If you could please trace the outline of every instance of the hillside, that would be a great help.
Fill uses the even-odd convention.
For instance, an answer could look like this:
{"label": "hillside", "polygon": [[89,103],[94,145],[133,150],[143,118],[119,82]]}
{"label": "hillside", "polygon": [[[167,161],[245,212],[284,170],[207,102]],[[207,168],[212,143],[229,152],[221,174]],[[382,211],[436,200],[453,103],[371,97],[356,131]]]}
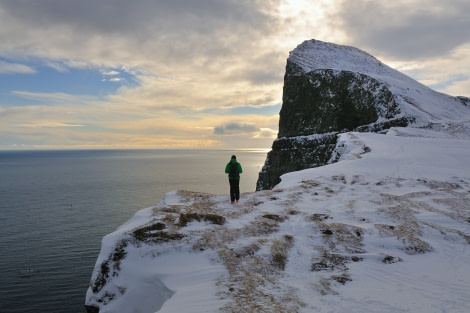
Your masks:
{"label": "hillside", "polygon": [[298,66],[302,69],[293,75],[300,75],[314,71],[330,70],[353,73],[367,76],[385,84],[392,94],[396,103],[398,103],[401,115],[406,116],[413,121],[410,126],[417,127],[424,127],[437,123],[454,122],[452,123],[468,122],[468,107],[470,100],[466,97],[454,97],[434,91],[400,72],[391,68],[367,53],[354,47],[343,46],[314,40],[310,40],[303,43],[290,53],[288,62]]}
{"label": "hillside", "polygon": [[[351,73],[379,81],[392,94],[397,106],[387,119],[406,118],[406,127],[389,124],[376,132],[363,132],[366,128],[332,131],[333,145],[323,165],[282,175],[279,183],[272,189],[243,194],[239,205],[230,205],[226,196],[180,190],[170,192],[154,207],[143,209],[113,233],[104,237],[85,301],[88,312],[177,312],[181,313],[214,312],[424,312],[467,312],[470,287],[470,175],[468,169],[470,134],[470,110],[466,98],[456,98],[435,92],[386,66],[358,49],[323,43],[312,45],[306,42],[294,50],[288,60],[290,75],[312,73],[312,68],[324,67],[335,73]],[[290,153],[297,148],[292,142],[316,140],[325,133],[305,133],[292,137]],[[386,114],[370,124],[384,121]],[[357,63],[358,57],[366,56],[363,63]]]}
{"label": "hillside", "polygon": [[445,128],[457,135],[464,128],[469,128],[468,119],[470,99],[463,97],[454,97],[436,92],[405,75],[389,67],[367,53],[356,48],[327,43],[316,40],[309,40],[301,44],[291,52],[287,60],[283,91],[283,102],[280,114],[278,138],[274,141],[258,180],[257,190],[270,189],[279,183],[281,174],[324,165],[337,160],[331,158],[337,143],[338,134],[350,131],[386,133],[391,127],[414,127],[439,129]]}
{"label": "hillside", "polygon": [[282,183],[273,190],[245,194],[237,207],[228,204],[227,197],[183,191],[172,191],[155,207],[142,210],[115,232],[105,237],[85,303],[101,307],[100,312],[157,312],[198,312],[465,312],[470,291],[470,175],[466,170],[468,162],[468,140],[414,137],[423,135],[406,129],[407,136],[349,133],[342,136],[343,160],[332,165],[284,175]]}

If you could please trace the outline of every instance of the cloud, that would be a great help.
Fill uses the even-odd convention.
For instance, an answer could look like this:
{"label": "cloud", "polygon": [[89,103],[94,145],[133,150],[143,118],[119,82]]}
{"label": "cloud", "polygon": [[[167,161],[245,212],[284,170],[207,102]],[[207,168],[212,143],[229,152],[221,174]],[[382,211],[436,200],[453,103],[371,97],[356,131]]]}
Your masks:
{"label": "cloud", "polygon": [[246,123],[230,122],[232,123],[228,123],[214,127],[213,134],[218,135],[237,135],[249,133],[250,134],[254,133],[259,131],[259,128],[252,124]]}
{"label": "cloud", "polygon": [[12,91],[11,94],[16,96],[31,100],[35,103],[41,102],[42,103],[46,103],[50,105],[55,105],[60,104],[60,105],[89,103],[98,99],[96,98],[82,95],[80,96],[71,95],[66,93],[50,93],[40,92],[18,91]]}
{"label": "cloud", "polygon": [[105,76],[115,76],[120,74],[120,72],[113,70],[101,70],[101,74]]}
{"label": "cloud", "polygon": [[379,1],[360,0],[356,1],[342,1],[338,9],[337,16],[345,34],[348,42],[364,49],[368,49],[390,58],[399,59],[421,59],[439,56],[447,53],[468,42],[470,37],[470,20],[467,15],[470,10],[470,2],[461,0],[442,1],[438,0],[417,0]]}
{"label": "cloud", "polygon": [[[60,72],[97,79],[96,94],[76,96],[66,93],[73,89],[57,89],[51,82],[44,91],[35,85],[12,88],[3,94],[22,98],[21,106],[5,108],[8,97],[0,99],[0,133],[10,135],[20,144],[23,137],[31,145],[93,146],[158,147],[208,146],[215,147],[268,147],[276,135],[279,117],[276,109],[282,101],[282,84],[288,53],[303,41],[311,38],[356,46],[378,57],[386,63],[403,69],[413,77],[447,91],[468,95],[468,80],[470,76],[469,21],[464,14],[470,8],[466,1],[408,0],[389,1],[301,0],[177,0],[169,1],[135,0],[30,1],[26,0],[0,1],[0,61],[0,80],[13,73],[36,74],[27,77],[39,77],[44,66],[35,68],[20,64],[41,64]],[[55,125],[85,125],[81,127],[62,127],[59,133],[55,127],[27,128],[18,125]]]}
{"label": "cloud", "polygon": [[36,70],[28,66],[22,64],[12,63],[5,62],[0,60],[0,74],[15,74],[13,73],[20,74],[32,74],[36,73]]}
{"label": "cloud", "polygon": [[470,90],[466,89],[468,79],[461,81],[461,77],[470,77],[470,51],[468,47],[470,43],[470,20],[467,13],[470,9],[470,2],[462,0],[453,0],[445,2],[438,0],[402,0],[392,1],[380,0],[376,1],[362,0],[353,1],[337,0],[332,0],[332,6],[325,21],[327,28],[333,32],[337,43],[351,45],[366,51],[387,64],[399,70],[436,90],[454,95],[470,95]]}
{"label": "cloud", "polygon": [[37,123],[31,124],[17,124],[15,125],[19,127],[36,128],[51,128],[70,127],[83,127],[87,125],[76,124],[63,122],[55,121],[46,121],[44,122]]}
{"label": "cloud", "polygon": [[45,64],[47,66],[54,69],[59,72],[64,73],[69,72],[69,70],[67,66],[63,64],[58,62],[46,61]]}
{"label": "cloud", "polygon": [[260,128],[259,131],[254,134],[254,138],[264,138],[275,139],[277,136],[277,130],[272,129],[268,128]]}
{"label": "cloud", "polygon": [[470,89],[470,77],[466,77],[466,79],[454,82],[448,86],[447,85],[444,89],[448,94],[457,95],[467,95],[468,98],[470,96],[468,96]]}
{"label": "cloud", "polygon": [[211,108],[253,105],[262,106],[281,102],[283,72],[288,52],[274,44],[283,24],[278,11],[280,0],[255,1],[249,0],[201,0],[154,1],[146,0],[126,1],[102,0],[64,1],[44,0],[39,3],[20,0],[0,3],[0,37],[3,50],[20,52],[26,56],[33,56],[59,60],[71,67],[83,67],[110,68],[102,71],[104,77],[118,76],[116,68],[138,69],[135,86],[122,88],[115,94],[109,95],[109,100],[120,105],[144,106],[149,110],[175,109],[200,110]]}
{"label": "cloud", "polygon": [[279,24],[274,13],[280,1],[273,0],[261,1],[237,0],[202,0],[196,2],[192,0],[162,1],[141,0],[131,1],[100,0],[64,1],[46,0],[34,2],[20,0],[1,3],[2,36],[4,49],[19,51],[21,46],[25,54],[40,54],[55,58],[83,58],[100,64],[126,64],[143,65],[168,70],[176,66],[189,63],[193,66],[203,66],[224,63],[236,56],[249,55],[260,41],[278,31]]}

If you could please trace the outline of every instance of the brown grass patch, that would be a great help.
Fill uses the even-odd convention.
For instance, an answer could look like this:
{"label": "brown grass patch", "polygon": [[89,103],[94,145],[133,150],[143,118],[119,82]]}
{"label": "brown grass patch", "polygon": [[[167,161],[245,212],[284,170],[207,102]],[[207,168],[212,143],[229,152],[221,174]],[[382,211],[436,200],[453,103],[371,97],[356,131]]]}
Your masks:
{"label": "brown grass patch", "polygon": [[432,246],[418,237],[422,234],[421,229],[419,225],[416,221],[411,221],[407,223],[395,226],[391,225],[377,224],[374,225],[379,231],[381,235],[388,236],[393,236],[400,240],[404,245],[404,249],[407,254],[413,255],[413,254],[429,252],[433,250]]}
{"label": "brown grass patch", "polygon": [[218,225],[223,225],[225,222],[225,218],[222,216],[215,214],[206,213],[208,214],[191,213],[180,213],[179,220],[179,226],[183,227],[187,225],[189,222],[195,221],[202,222],[200,221],[209,222]]}

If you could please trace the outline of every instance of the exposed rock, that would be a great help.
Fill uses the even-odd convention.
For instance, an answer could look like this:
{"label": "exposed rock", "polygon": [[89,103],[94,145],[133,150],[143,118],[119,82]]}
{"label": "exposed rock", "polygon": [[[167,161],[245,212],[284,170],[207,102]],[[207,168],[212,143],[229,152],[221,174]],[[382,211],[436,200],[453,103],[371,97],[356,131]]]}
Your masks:
{"label": "exposed rock", "polygon": [[467,106],[470,101],[467,97],[452,97],[435,92],[397,71],[392,69],[365,52],[359,49],[311,40],[303,43],[291,52],[287,61],[283,91],[283,102],[280,114],[278,138],[274,142],[258,179],[257,190],[266,190],[272,188],[281,181],[280,176],[286,173],[325,165],[338,160],[331,159],[337,140],[337,135],[348,131],[371,132],[382,132],[394,127],[411,125],[421,127],[427,126],[434,115],[425,108],[425,104],[419,102],[419,95],[425,93],[436,93],[436,101],[450,102],[454,105]]}
{"label": "exposed rock", "polygon": [[319,166],[326,164],[329,160],[335,148],[337,139],[337,132],[333,132],[312,136],[287,137],[279,138],[273,142],[272,150],[268,153],[267,158],[262,170],[259,174],[259,178],[257,184],[257,190],[266,190],[271,188],[280,182],[280,175],[286,173]]}
{"label": "exposed rock", "polygon": [[407,121],[402,119],[395,120],[400,114],[399,107],[392,93],[385,84],[373,78],[363,74],[331,69],[316,70],[296,76],[298,72],[296,64],[288,60],[284,82],[283,97],[283,105],[280,112],[279,131],[279,138],[286,137],[305,136],[337,131],[353,130],[360,126],[376,123],[379,118],[383,121],[387,121],[391,124],[406,126]]}
{"label": "exposed rock", "polygon": [[85,309],[87,313],[99,313],[99,308],[95,306],[91,306],[85,305]]}

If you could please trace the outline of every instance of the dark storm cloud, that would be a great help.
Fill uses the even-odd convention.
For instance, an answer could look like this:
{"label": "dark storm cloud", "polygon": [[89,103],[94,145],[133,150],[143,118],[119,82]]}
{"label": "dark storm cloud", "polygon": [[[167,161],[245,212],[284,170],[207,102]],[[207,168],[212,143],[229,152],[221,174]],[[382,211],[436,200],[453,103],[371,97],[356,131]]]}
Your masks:
{"label": "dark storm cloud", "polygon": [[470,2],[466,0],[453,0],[449,1],[435,0],[428,1],[424,0],[414,1],[376,1],[361,0],[357,1],[343,1],[338,14],[339,21],[342,25],[347,37],[348,42],[353,42],[356,46],[366,50],[376,51],[385,56],[397,59],[415,59],[433,57],[445,54],[458,46],[470,42],[470,19],[467,14],[470,10]]}

